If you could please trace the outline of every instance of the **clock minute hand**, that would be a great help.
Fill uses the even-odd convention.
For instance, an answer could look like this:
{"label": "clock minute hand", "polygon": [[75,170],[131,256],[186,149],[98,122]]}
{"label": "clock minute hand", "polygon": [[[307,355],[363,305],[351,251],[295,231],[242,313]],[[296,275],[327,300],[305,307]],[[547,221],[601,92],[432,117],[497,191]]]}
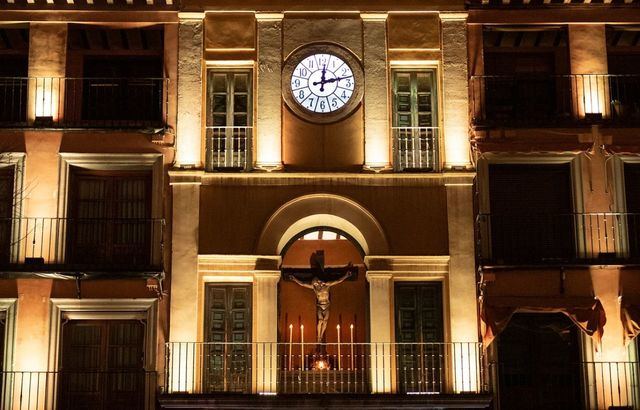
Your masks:
{"label": "clock minute hand", "polygon": [[314,82],[311,84],[315,85],[331,83],[345,79],[350,77],[337,77],[335,78],[334,78],[326,80],[322,80],[318,82]]}

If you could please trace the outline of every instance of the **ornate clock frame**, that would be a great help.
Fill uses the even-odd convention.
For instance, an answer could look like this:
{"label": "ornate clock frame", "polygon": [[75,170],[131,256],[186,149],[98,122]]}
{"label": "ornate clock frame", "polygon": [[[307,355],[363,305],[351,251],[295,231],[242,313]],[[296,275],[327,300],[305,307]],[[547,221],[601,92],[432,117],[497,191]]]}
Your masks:
{"label": "ornate clock frame", "polygon": [[[340,45],[333,43],[312,43],[301,46],[292,52],[286,59],[283,65],[282,78],[282,92],[283,98],[288,107],[299,117],[310,122],[324,124],[337,122],[351,115],[360,104],[363,96],[364,87],[364,77],[362,65],[360,61],[351,51]],[[353,72],[354,84],[354,89],[351,98],[340,108],[335,111],[324,113],[313,112],[305,108],[299,104],[293,95],[291,87],[291,78],[296,67],[302,60],[313,54],[331,54],[337,56],[347,63]]]}

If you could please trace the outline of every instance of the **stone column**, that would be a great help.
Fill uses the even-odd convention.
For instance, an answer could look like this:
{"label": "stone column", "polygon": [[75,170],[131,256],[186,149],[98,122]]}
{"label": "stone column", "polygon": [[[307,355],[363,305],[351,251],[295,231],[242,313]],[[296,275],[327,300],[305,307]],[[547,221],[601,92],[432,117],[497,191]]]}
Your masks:
{"label": "stone column", "polygon": [[[198,257],[200,181],[177,181],[178,175],[170,175],[171,181],[173,209],[172,214],[172,257],[171,276],[169,341],[174,342],[198,342],[198,304],[197,300],[198,290]],[[171,352],[172,361],[169,365],[173,376],[174,385],[166,387],[173,392],[188,392],[194,385],[194,378],[197,372],[197,355],[193,346],[185,344],[181,345],[175,344]]]}
{"label": "stone column", "polygon": [[203,82],[203,25],[204,13],[179,13],[178,40],[178,82],[176,143],[176,166],[187,168],[202,167],[202,104]]}
{"label": "stone column", "polygon": [[254,319],[256,332],[255,337],[256,375],[256,389],[258,393],[277,393],[278,362],[277,357],[278,351],[277,347],[278,299],[277,285],[280,278],[280,271],[262,271],[254,273],[254,286],[256,306],[255,311],[256,315]]}
{"label": "stone column", "polygon": [[374,14],[361,14],[363,25],[364,47],[363,51],[364,61],[364,112],[365,168],[377,171],[387,169],[391,166],[390,153],[388,94],[387,40],[386,33],[387,13],[378,13]]}
{"label": "stone column", "polygon": [[66,58],[68,25],[64,23],[31,23],[29,27],[29,42],[28,75],[30,79],[28,85],[29,101],[34,103],[28,104],[28,119],[30,123],[36,120],[53,125],[62,119],[64,103],[64,78],[66,74]]}
{"label": "stone column", "polygon": [[444,168],[461,168],[465,169],[471,166],[468,129],[469,125],[468,69],[467,60],[467,13],[441,13],[440,17],[442,28],[442,50],[443,82],[444,164]]}
{"label": "stone column", "polygon": [[609,84],[606,75],[608,71],[606,37],[606,28],[604,24],[577,24],[579,25],[568,25],[570,62],[571,74],[576,77],[571,79],[571,83],[576,89],[572,95],[576,96],[574,109],[580,117],[590,114],[600,114],[604,117],[609,117],[611,108],[609,104]]}
{"label": "stone column", "polygon": [[366,276],[369,283],[370,305],[370,333],[371,349],[370,353],[371,367],[371,385],[373,393],[391,393],[395,384],[392,378],[395,358],[393,333],[392,329],[393,323],[393,282],[391,273],[380,273],[373,271],[369,271]]}
{"label": "stone column", "polygon": [[257,13],[257,39],[258,67],[256,75],[257,82],[256,115],[255,150],[256,168],[267,170],[276,170],[282,168],[282,101],[281,97],[282,47],[282,24],[283,14],[271,13]]}
{"label": "stone column", "polygon": [[473,185],[473,173],[465,176],[452,178],[445,182],[447,195],[447,212],[449,251],[450,258],[449,269],[449,302],[451,334],[450,340],[462,345],[455,345],[452,354],[452,366],[455,376],[455,383],[454,388],[456,392],[467,391],[477,391],[480,382],[476,376],[480,373],[476,367],[479,363],[477,343],[479,334],[478,329],[475,261],[474,246]]}

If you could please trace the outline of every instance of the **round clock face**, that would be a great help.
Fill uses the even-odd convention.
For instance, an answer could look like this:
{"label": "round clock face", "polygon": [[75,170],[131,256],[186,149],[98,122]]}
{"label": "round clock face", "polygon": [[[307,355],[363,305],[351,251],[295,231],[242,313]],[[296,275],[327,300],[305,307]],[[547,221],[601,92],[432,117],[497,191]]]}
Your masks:
{"label": "round clock face", "polygon": [[351,114],[358,105],[362,97],[362,69],[358,60],[351,52],[337,45],[331,44],[313,44],[301,48],[295,51],[290,55],[285,63],[283,71],[283,96],[290,109],[300,117],[308,121],[322,123],[335,122]]}
{"label": "round clock face", "polygon": [[340,109],[352,98],[355,85],[355,81],[352,69],[344,60],[337,56],[329,54],[312,54],[300,62],[294,69],[291,79],[291,91],[296,101],[307,110],[317,113],[329,113]]}

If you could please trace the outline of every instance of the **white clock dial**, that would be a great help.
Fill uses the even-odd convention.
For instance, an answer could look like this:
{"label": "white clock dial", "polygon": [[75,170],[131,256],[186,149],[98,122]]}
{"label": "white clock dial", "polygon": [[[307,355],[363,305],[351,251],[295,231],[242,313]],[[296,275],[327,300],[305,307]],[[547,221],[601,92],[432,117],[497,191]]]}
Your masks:
{"label": "white clock dial", "polygon": [[329,113],[339,110],[349,101],[353,94],[355,86],[355,79],[351,67],[341,58],[331,54],[313,54],[301,60],[294,69],[291,78],[291,92],[296,102],[310,112],[319,113]]}

